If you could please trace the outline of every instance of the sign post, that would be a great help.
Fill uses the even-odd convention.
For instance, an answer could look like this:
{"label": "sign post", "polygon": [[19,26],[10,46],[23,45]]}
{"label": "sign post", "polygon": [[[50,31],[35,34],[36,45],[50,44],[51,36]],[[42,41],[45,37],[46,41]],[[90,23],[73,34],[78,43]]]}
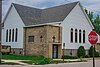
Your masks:
{"label": "sign post", "polygon": [[63,63],[64,61],[64,55],[65,43],[63,43]]}
{"label": "sign post", "polygon": [[93,67],[95,67],[95,57],[94,53],[95,47],[94,47],[98,40],[98,36],[96,32],[95,31],[91,31],[88,36],[88,40],[93,47],[92,52],[93,50]]}

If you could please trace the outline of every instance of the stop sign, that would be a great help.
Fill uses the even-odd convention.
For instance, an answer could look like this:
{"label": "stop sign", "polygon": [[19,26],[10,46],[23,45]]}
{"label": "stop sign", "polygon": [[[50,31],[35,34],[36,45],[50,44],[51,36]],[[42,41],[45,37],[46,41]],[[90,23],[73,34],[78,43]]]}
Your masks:
{"label": "stop sign", "polygon": [[91,45],[95,45],[96,44],[98,40],[98,36],[96,32],[95,31],[91,31],[88,36],[88,39],[91,44]]}

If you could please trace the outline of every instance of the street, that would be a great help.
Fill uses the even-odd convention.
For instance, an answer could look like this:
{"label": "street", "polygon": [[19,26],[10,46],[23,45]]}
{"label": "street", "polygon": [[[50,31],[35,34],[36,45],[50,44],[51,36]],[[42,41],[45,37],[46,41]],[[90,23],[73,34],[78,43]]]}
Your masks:
{"label": "street", "polygon": [[[0,65],[0,67],[93,67],[92,64],[92,60],[87,61],[89,62],[80,62],[68,63],[64,63],[54,64],[42,65]],[[100,67],[100,60],[96,60],[95,63],[96,66],[94,67]]]}

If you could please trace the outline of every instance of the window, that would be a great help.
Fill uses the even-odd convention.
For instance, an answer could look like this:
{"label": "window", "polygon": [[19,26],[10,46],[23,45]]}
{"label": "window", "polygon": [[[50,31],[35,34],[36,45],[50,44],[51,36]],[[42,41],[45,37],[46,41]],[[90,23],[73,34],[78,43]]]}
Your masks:
{"label": "window", "polygon": [[40,42],[44,41],[43,40],[43,37],[41,35],[40,37]]}
{"label": "window", "polygon": [[9,31],[9,42],[11,42],[11,28]]}
{"label": "window", "polygon": [[85,30],[83,30],[83,43],[85,43]]}
{"label": "window", "polygon": [[53,42],[55,42],[55,36],[53,36]]}
{"label": "window", "polygon": [[15,38],[15,42],[17,42],[18,33],[18,29],[16,28]]}
{"label": "window", "polygon": [[81,30],[79,30],[79,43],[81,43]]}
{"label": "window", "polygon": [[70,37],[70,42],[73,42],[73,29],[71,27],[70,34],[71,34]]}
{"label": "window", "polygon": [[28,42],[34,42],[34,36],[29,36],[28,38]]}
{"label": "window", "polygon": [[77,43],[77,29],[75,29],[75,43]]}
{"label": "window", "polygon": [[12,31],[12,42],[14,42],[14,28]]}
{"label": "window", "polygon": [[8,30],[6,30],[6,42],[8,42]]}

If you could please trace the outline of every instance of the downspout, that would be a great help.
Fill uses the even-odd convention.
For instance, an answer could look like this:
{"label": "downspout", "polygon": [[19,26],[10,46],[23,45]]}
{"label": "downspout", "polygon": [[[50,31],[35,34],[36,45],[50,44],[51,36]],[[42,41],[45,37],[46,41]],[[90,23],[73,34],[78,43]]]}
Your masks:
{"label": "downspout", "polygon": [[59,23],[59,30],[58,37],[59,35],[58,39],[60,44],[60,34],[61,36],[60,31],[61,33],[60,28],[60,24],[62,23]]}
{"label": "downspout", "polygon": [[26,28],[24,28],[24,50],[23,48],[24,54],[22,55],[26,56]]}

